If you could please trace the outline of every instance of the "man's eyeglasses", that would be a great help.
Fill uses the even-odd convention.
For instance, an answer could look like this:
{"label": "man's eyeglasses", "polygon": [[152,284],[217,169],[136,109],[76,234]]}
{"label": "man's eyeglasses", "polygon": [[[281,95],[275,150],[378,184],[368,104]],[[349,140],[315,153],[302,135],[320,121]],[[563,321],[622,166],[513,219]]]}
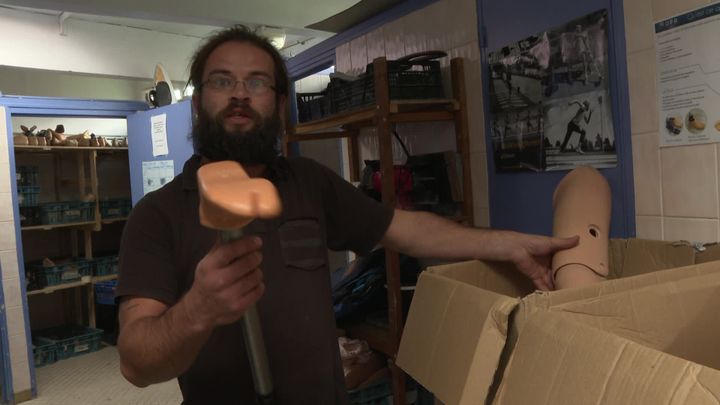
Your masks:
{"label": "man's eyeglasses", "polygon": [[219,75],[211,75],[207,80],[201,83],[201,87],[208,87],[214,90],[227,93],[233,92],[239,83],[242,83],[246,92],[252,95],[258,96],[266,94],[272,90],[276,90],[274,86],[266,79],[259,77],[255,77],[243,80],[238,80],[231,76]]}

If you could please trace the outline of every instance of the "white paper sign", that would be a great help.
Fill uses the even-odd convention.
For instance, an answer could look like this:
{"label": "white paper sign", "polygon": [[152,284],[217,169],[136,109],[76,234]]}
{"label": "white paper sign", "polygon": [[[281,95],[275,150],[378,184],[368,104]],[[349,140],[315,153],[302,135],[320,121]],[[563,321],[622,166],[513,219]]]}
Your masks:
{"label": "white paper sign", "polygon": [[143,191],[143,195],[160,188],[171,181],[174,177],[174,164],[173,160],[163,160],[159,161],[143,161],[142,164]]}
{"label": "white paper sign", "polygon": [[[660,146],[672,146],[720,142],[720,53],[717,43],[720,36],[720,3],[716,3],[655,23],[655,36],[657,71],[657,86],[660,132]],[[646,112],[638,111],[640,115]]]}
{"label": "white paper sign", "polygon": [[151,133],[153,149],[153,156],[156,157],[162,155],[168,155],[169,151],[168,150],[166,126],[166,114],[161,114],[151,117]]}

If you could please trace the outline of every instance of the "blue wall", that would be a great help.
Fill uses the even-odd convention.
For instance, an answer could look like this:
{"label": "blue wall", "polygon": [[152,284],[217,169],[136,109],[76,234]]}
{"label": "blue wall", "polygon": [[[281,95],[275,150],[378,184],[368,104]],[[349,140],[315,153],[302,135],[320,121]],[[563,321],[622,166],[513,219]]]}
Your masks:
{"label": "blue wall", "polygon": [[[533,34],[562,25],[571,20],[604,8],[608,10],[609,22],[609,49],[610,77],[609,88],[613,113],[618,164],[616,168],[600,170],[611,185],[612,195],[611,237],[634,237],[635,233],[631,140],[622,0],[516,0],[512,1],[478,0],[478,25],[482,46],[485,115],[488,116],[488,81],[486,57],[489,52]],[[490,223],[493,228],[514,230],[548,235],[552,233],[552,194],[557,184],[567,172],[533,172],[495,173],[493,155],[488,153],[488,172],[490,215]],[[490,129],[486,121],[486,144],[490,145]]]}

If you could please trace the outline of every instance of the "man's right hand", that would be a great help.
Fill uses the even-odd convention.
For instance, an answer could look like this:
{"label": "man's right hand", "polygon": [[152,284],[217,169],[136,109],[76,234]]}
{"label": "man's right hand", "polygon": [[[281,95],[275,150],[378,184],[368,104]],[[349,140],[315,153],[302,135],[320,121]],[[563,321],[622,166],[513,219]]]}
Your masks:
{"label": "man's right hand", "polygon": [[188,316],[194,321],[196,326],[205,330],[235,322],[243,316],[247,309],[256,303],[264,293],[263,273],[259,266],[262,262],[262,239],[251,235],[235,241],[224,243],[218,242],[197,265],[193,284],[185,297]]}

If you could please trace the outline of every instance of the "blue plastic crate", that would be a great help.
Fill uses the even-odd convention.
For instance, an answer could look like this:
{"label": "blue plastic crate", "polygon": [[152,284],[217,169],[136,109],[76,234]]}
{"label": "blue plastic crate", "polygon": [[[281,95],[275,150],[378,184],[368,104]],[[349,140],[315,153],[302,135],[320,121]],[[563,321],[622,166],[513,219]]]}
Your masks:
{"label": "blue plastic crate", "polygon": [[16,181],[18,186],[38,186],[38,166],[16,166]]}
{"label": "blue plastic crate", "polygon": [[57,360],[57,345],[53,341],[38,337],[33,336],[32,340],[34,363],[35,367],[41,367],[46,365],[55,363]]}
{"label": "blue plastic crate", "polygon": [[96,351],[100,349],[103,330],[99,329],[76,325],[65,325],[37,331],[33,334],[38,337],[54,343],[56,346],[56,356],[57,360],[65,359],[79,355]]}
{"label": "blue plastic crate", "polygon": [[84,222],[93,221],[95,212],[94,210],[95,206],[95,202],[86,202],[75,201],[71,202],[68,202],[62,213],[62,222],[67,223]]}
{"label": "blue plastic crate", "polygon": [[45,266],[41,263],[34,263],[29,266],[31,270],[33,283],[35,287],[40,288],[78,281],[83,277],[92,275],[92,271],[91,262],[85,259],[79,259],[56,264],[53,266]]}
{"label": "blue plastic crate", "polygon": [[114,279],[111,281],[99,282],[95,284],[94,288],[95,292],[95,300],[97,304],[106,305],[116,305],[115,300],[115,290],[117,283]]}
{"label": "blue plastic crate", "polygon": [[18,186],[18,203],[20,207],[37,206],[40,192],[40,188],[36,186]]}
{"label": "blue plastic crate", "polygon": [[117,255],[98,257],[94,259],[94,276],[103,276],[113,274],[117,274],[119,265],[119,259]]}
{"label": "blue plastic crate", "polygon": [[111,218],[122,218],[128,216],[131,208],[131,199],[109,199],[105,200],[100,200],[100,214],[102,218],[110,219]]}
{"label": "blue plastic crate", "polygon": [[56,202],[52,203],[46,203],[41,205],[41,220],[42,224],[50,225],[63,224],[63,212],[69,209],[70,205],[65,202]]}

